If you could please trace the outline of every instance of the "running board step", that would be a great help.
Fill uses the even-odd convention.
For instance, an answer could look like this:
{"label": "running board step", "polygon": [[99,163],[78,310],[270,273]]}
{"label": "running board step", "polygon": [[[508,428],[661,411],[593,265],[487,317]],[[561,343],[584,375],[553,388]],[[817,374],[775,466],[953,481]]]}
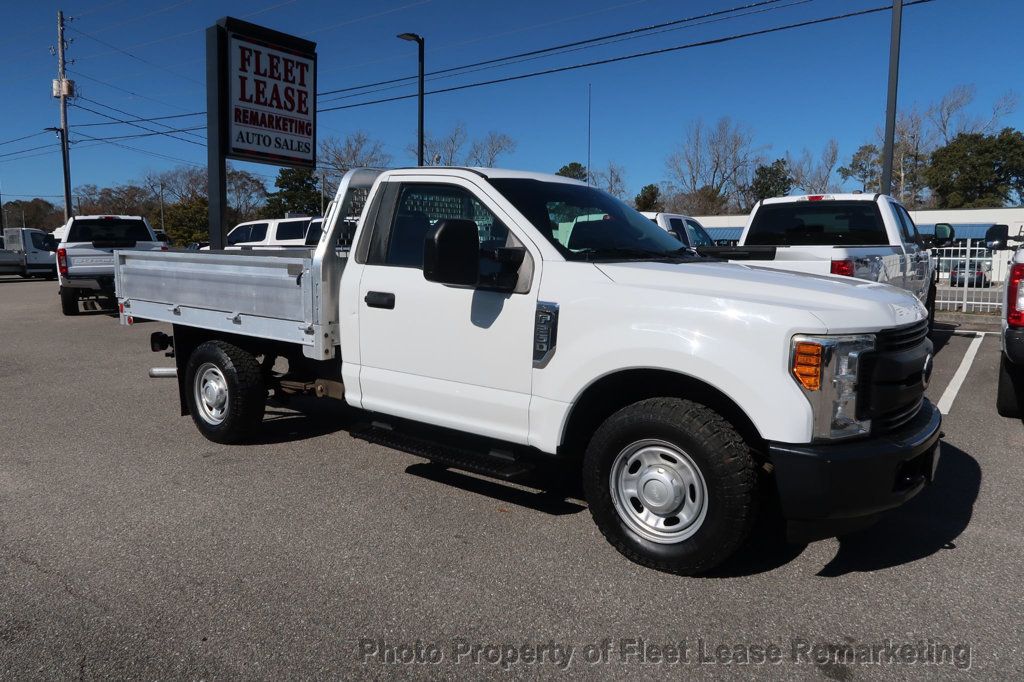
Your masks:
{"label": "running board step", "polygon": [[443,445],[431,440],[375,425],[351,432],[354,437],[420,457],[451,468],[468,471],[503,480],[513,480],[533,471],[534,467],[531,463],[517,460],[511,453],[495,450],[486,453],[474,450],[460,448],[449,445]]}

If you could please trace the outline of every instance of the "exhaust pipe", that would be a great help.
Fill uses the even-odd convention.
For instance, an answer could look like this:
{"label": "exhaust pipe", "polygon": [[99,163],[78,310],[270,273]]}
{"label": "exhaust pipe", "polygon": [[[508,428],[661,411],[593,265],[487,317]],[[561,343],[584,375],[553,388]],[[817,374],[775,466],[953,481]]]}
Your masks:
{"label": "exhaust pipe", "polygon": [[148,374],[150,378],[177,378],[177,368],[173,367],[153,367],[155,368],[150,368]]}

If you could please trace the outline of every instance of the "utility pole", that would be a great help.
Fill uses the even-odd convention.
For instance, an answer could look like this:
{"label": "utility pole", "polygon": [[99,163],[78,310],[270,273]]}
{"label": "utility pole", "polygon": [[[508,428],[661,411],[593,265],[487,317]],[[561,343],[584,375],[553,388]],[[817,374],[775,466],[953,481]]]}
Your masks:
{"label": "utility pole", "polygon": [[890,46],[887,103],[886,118],[883,149],[881,186],[880,191],[884,194],[891,194],[894,147],[898,83],[901,32],[902,0],[893,0]]}
{"label": "utility pole", "polygon": [[60,131],[64,179],[64,203],[65,223],[69,220],[72,214],[68,129],[67,114],[67,98],[73,94],[73,82],[66,79],[66,65],[65,50],[67,45],[64,36],[65,21],[63,11],[57,11],[57,24],[58,40],[57,45],[58,67],[58,78],[54,84],[54,96],[60,97]]}
{"label": "utility pole", "polygon": [[6,212],[3,208],[2,191],[2,187],[0,187],[0,236],[3,236],[3,231],[6,227],[5,222],[5,214]]}
{"label": "utility pole", "polygon": [[164,186],[163,181],[160,181],[159,186],[160,217],[160,223],[161,231],[166,234],[164,223]]}
{"label": "utility pole", "polygon": [[425,39],[418,34],[406,32],[398,35],[397,37],[403,40],[417,43],[418,49],[418,125],[417,148],[417,158],[418,166],[424,166],[424,73],[425,51]]}
{"label": "utility pole", "polygon": [[586,167],[587,184],[590,185],[592,172],[591,165],[591,104],[592,84],[588,82],[588,97],[587,120],[587,169]]}

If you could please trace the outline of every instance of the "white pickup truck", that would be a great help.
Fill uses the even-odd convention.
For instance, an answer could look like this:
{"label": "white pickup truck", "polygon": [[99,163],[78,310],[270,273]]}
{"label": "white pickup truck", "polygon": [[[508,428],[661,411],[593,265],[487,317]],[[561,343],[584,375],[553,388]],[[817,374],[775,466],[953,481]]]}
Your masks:
{"label": "white pickup truck", "polygon": [[1024,230],[1014,238],[1009,237],[1009,225],[994,225],[986,232],[986,248],[995,251],[1017,247],[1012,254],[1006,279],[1001,318],[1001,334],[1002,350],[997,390],[997,411],[1001,416],[1024,419]]}
{"label": "white pickup truck", "polygon": [[[379,440],[452,466],[513,478],[538,459],[563,458],[578,471],[593,518],[610,543],[630,559],[658,569],[687,574],[707,571],[733,553],[749,534],[763,487],[777,495],[794,534],[811,539],[860,526],[911,498],[933,479],[939,454],[940,414],[924,397],[933,361],[925,308],[903,290],[855,279],[792,274],[695,257],[670,234],[608,194],[564,177],[503,170],[437,167],[348,172],[325,219],[322,237],[314,251],[117,252],[116,285],[123,324],[143,319],[172,323],[173,334],[153,333],[153,351],[172,350],[176,367],[152,369],[151,376],[177,376],[181,409],[208,439],[225,444],[257,438],[268,394],[308,393],[337,398],[368,412]],[[356,196],[364,203],[350,252],[337,248],[337,236]]]}
{"label": "white pickup truck", "polygon": [[755,205],[736,247],[716,247],[699,249],[702,254],[741,260],[746,264],[814,274],[851,276],[870,281],[884,283],[907,290],[928,308],[930,324],[934,320],[936,272],[929,248],[948,245],[956,237],[949,224],[936,225],[936,237],[920,235],[907,210],[893,198],[879,194],[830,194],[789,196],[766,199]]}
{"label": "white pickup truck", "polygon": [[57,248],[57,265],[62,313],[67,316],[79,314],[79,300],[91,296],[112,296],[114,292],[114,249],[167,250],[167,244],[158,240],[145,218],[138,216],[116,215],[73,216],[62,229],[63,236]]}
{"label": "white pickup truck", "polygon": [[16,274],[25,278],[34,277],[55,278],[57,274],[55,258],[56,244],[52,235],[43,230],[32,228],[8,228],[3,231],[3,239],[0,243],[0,274]]}

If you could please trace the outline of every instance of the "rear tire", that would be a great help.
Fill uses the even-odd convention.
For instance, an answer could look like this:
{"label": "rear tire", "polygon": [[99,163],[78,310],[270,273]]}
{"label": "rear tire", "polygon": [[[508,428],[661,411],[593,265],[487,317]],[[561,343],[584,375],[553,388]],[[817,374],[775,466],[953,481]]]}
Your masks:
{"label": "rear tire", "polygon": [[1008,360],[1005,354],[1001,354],[997,392],[997,413],[1003,417],[1018,418],[1024,417],[1024,411],[1022,407],[1024,403],[1024,368],[1015,365]]}
{"label": "rear tire", "polygon": [[75,290],[70,288],[62,287],[60,291],[61,309],[64,316],[73,316],[79,314],[79,299]]}
{"label": "rear tire", "polygon": [[631,561],[662,571],[687,575],[705,573],[725,560],[744,542],[753,524],[757,507],[757,474],[750,448],[730,422],[706,406],[678,398],[652,398],[630,405],[613,414],[596,430],[583,458],[583,486],[593,519],[610,544]]}
{"label": "rear tire", "polygon": [[252,354],[226,342],[216,340],[201,343],[190,356],[185,373],[185,392],[190,413],[197,427],[206,438],[216,443],[233,444],[246,440],[257,430],[263,417],[267,398],[266,385],[258,362]]}

